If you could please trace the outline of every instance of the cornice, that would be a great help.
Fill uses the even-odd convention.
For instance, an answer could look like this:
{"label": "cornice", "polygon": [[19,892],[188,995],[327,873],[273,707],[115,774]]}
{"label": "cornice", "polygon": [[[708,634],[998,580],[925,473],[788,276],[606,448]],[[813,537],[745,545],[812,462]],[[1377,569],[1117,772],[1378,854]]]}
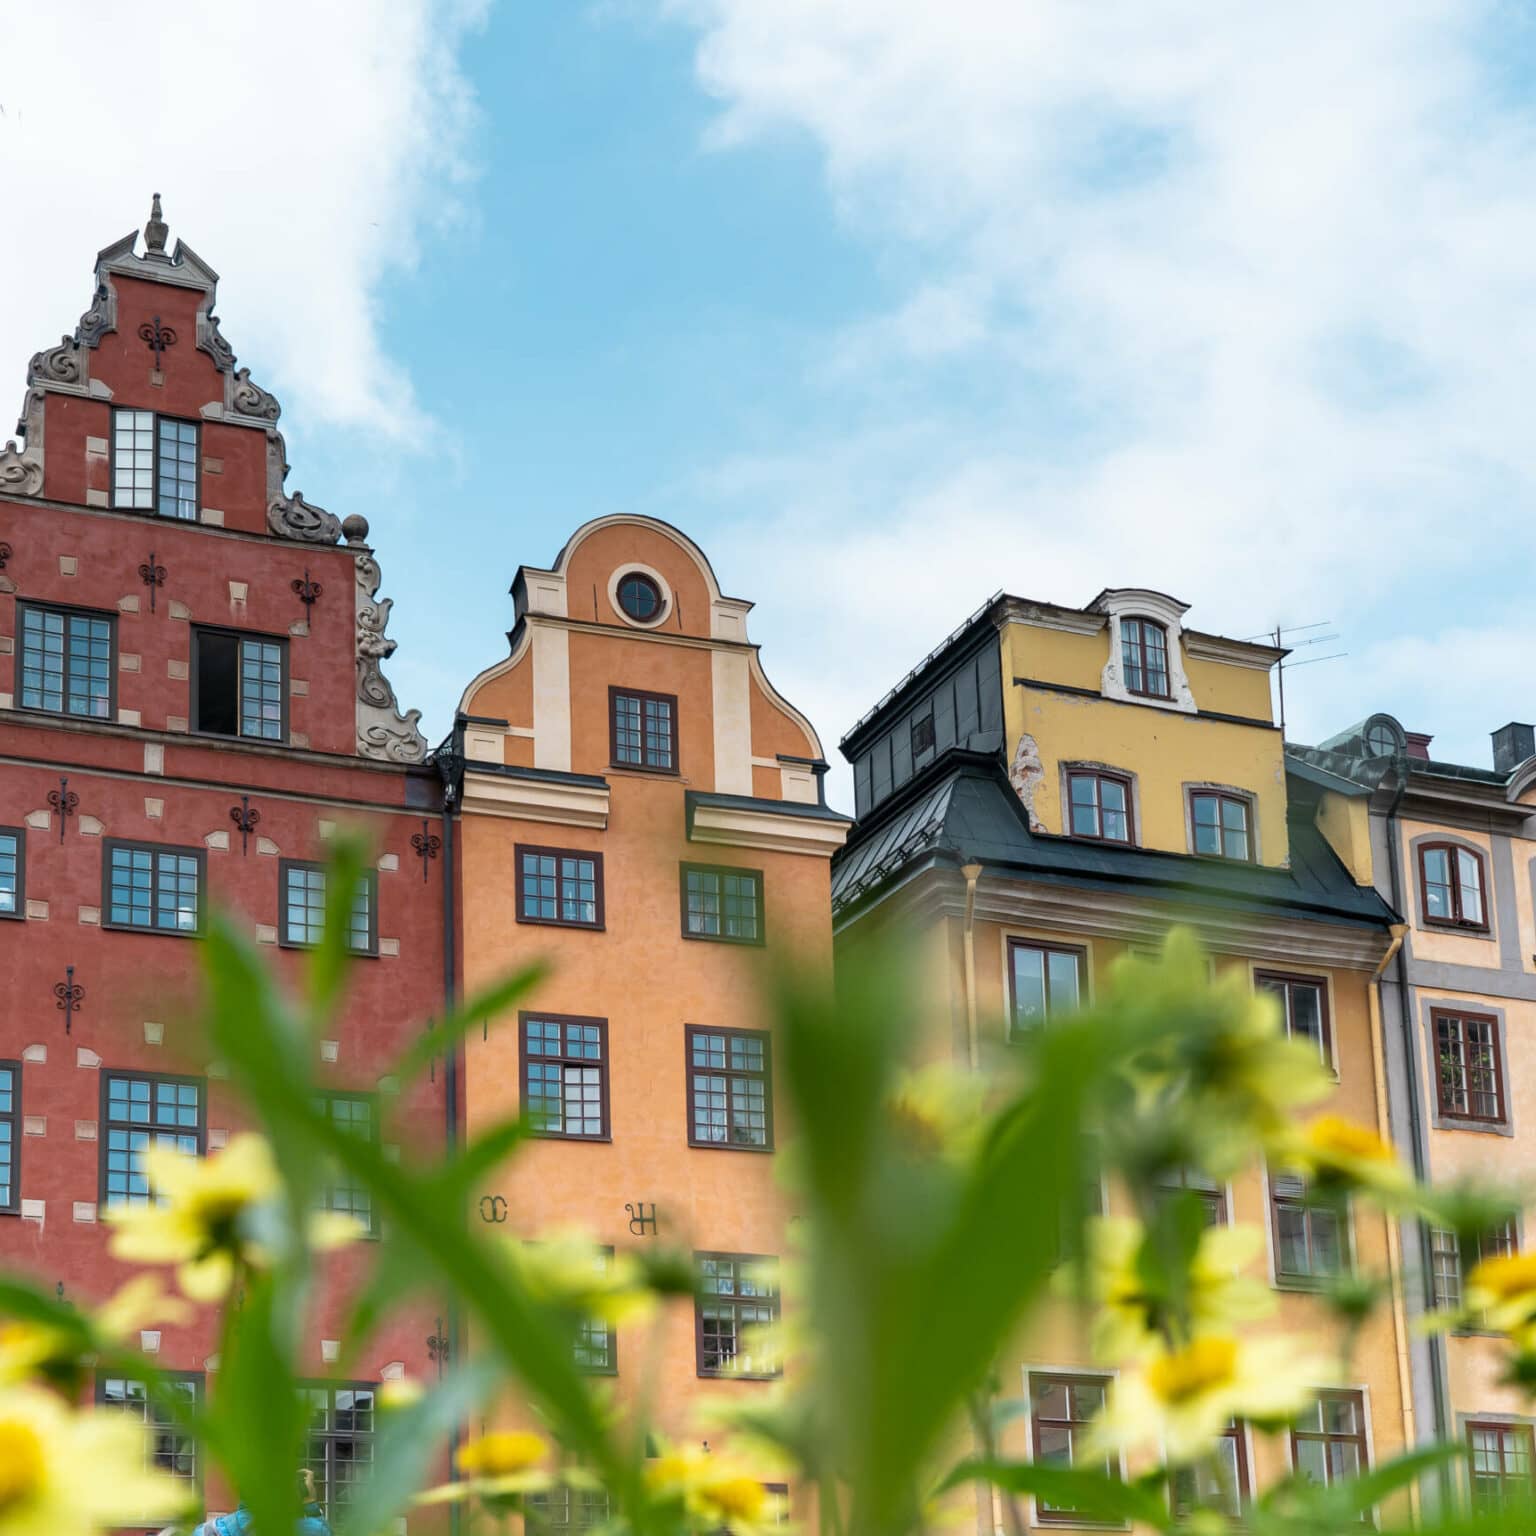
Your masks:
{"label": "cornice", "polygon": [[466,764],[461,797],[461,812],[466,816],[477,815],[605,829],[608,823],[611,790],[606,782],[585,776],[523,775],[501,771],[503,766],[472,762]]}
{"label": "cornice", "polygon": [[689,841],[699,843],[813,856],[830,860],[846,840],[851,823],[824,815],[802,815],[775,808],[771,811],[696,803],[690,807]]}

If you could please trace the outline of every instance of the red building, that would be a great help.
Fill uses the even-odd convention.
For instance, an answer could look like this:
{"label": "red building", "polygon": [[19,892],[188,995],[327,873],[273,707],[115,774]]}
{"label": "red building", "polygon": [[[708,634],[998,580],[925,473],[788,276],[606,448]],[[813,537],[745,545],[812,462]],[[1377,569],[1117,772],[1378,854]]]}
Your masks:
{"label": "red building", "polygon": [[[318,1050],[334,1113],[387,1146],[441,1147],[453,1112],[453,1077],[443,1071],[404,1093],[382,1073],[419,1024],[442,1009],[447,986],[442,792],[413,711],[402,714],[379,665],[394,649],[364,518],[339,519],[289,491],[279,403],[238,366],[214,312],[217,274],[180,241],[169,254],[157,197],[140,256],[132,233],[99,253],[92,301],[72,336],[31,358],[18,443],[0,450],[0,1151],[0,1267],[30,1271],[83,1305],[105,1298],[127,1274],[110,1256],[101,1214],[111,1203],[146,1199],[137,1153],[152,1138],[215,1151],[239,1122],[216,1065],[189,1065],[183,1005],[195,992],[199,933],[215,906],[240,918],[285,974],[295,975],[320,920],[327,839],[354,826],[370,838],[374,861],[354,907],[355,977],[344,1018]],[[383,1379],[436,1372],[439,1306],[397,1316],[370,1344],[353,1381],[318,1386],[310,1458],[334,1512],[371,1452],[372,1390]],[[215,1368],[212,1313],[143,1341],[196,1392]],[[330,1375],[341,1330],[335,1296],[367,1259],[357,1250],[337,1257],[332,1299],[317,1315],[307,1361],[317,1382]],[[146,1451],[184,1476],[199,1475],[189,1449],[149,1423]],[[132,1382],[100,1381],[97,1395],[147,1413]],[[227,1508],[228,1491],[209,1486],[208,1503]],[[328,1197],[346,1206],[354,1197],[340,1185]]]}

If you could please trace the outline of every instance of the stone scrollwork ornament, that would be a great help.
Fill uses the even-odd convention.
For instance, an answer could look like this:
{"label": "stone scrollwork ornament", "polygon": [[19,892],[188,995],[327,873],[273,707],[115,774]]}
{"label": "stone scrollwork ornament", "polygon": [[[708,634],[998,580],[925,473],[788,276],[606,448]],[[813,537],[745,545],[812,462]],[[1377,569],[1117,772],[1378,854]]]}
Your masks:
{"label": "stone scrollwork ornament", "polygon": [[29,384],[37,381],[78,385],[84,381],[85,369],[80,346],[72,337],[64,336],[56,347],[34,354],[29,364],[27,380]]}
{"label": "stone scrollwork ornament", "polygon": [[301,492],[295,491],[290,495],[280,496],[270,503],[267,519],[269,529],[274,535],[311,543],[335,544],[341,536],[341,522],[336,516],[305,501]]}
{"label": "stone scrollwork ornament", "polygon": [[281,408],[275,396],[251,381],[249,367],[236,368],[232,376],[230,391],[230,404],[233,410],[244,416],[254,417],[276,422],[281,414]]}
{"label": "stone scrollwork ornament", "polygon": [[41,493],[44,475],[42,464],[27,456],[13,440],[6,442],[0,453],[0,492],[35,497]]}
{"label": "stone scrollwork ornament", "polygon": [[98,346],[103,336],[116,330],[116,312],[115,295],[109,283],[99,282],[90,308],[81,316],[75,332],[75,339],[84,346],[94,348]]}
{"label": "stone scrollwork ornament", "polygon": [[360,553],[355,557],[358,690],[357,723],[358,752],[364,757],[411,764],[425,760],[428,745],[418,726],[421,711],[414,709],[401,713],[394,690],[382,672],[381,663],[396,650],[396,642],[385,634],[393,600],[376,598],[382,578],[378,563],[370,553]]}

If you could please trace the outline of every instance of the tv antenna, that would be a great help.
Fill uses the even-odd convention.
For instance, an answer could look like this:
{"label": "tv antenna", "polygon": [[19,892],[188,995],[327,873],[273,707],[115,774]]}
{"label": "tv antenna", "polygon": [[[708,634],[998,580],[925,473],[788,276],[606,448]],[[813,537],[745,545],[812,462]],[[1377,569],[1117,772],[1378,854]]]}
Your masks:
{"label": "tv antenna", "polygon": [[[1310,633],[1319,630],[1328,630],[1332,624],[1330,620],[1301,625],[1288,626],[1276,625],[1273,630],[1246,638],[1251,641],[1265,641],[1294,655],[1298,651],[1309,647],[1329,644],[1341,640],[1341,635],[1337,631],[1321,634]],[[1286,721],[1285,702],[1285,670],[1343,658],[1348,655],[1348,651],[1339,651],[1325,655],[1310,657],[1295,661],[1283,656],[1277,664],[1277,673],[1279,704],[1279,724],[1283,735]],[[1288,637],[1304,636],[1308,638],[1292,639]]]}

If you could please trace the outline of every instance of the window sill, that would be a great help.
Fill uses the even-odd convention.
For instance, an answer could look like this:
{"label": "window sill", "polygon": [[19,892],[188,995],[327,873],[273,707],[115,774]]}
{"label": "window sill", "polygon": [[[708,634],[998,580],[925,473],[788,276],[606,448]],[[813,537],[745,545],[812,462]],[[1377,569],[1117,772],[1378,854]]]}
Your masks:
{"label": "window sill", "polygon": [[640,775],[649,778],[682,779],[681,769],[673,768],[651,767],[643,764],[611,761],[609,765],[609,772]]}
{"label": "window sill", "polygon": [[1455,920],[1426,917],[1421,920],[1421,927],[1428,930],[1457,933],[1467,936],[1491,937],[1491,927],[1487,924],[1468,923]]}
{"label": "window sill", "polygon": [[530,1130],[528,1134],[535,1140],[569,1144],[611,1144],[613,1139],[611,1132],[600,1136],[573,1135],[555,1131],[541,1130]]}
{"label": "window sill", "polygon": [[761,1145],[723,1141],[698,1140],[690,1136],[687,1143],[690,1148],[699,1150],[736,1152],[761,1155],[774,1152],[773,1144]]}
{"label": "window sill", "polygon": [[[316,942],[296,941],[280,938],[277,945],[281,949],[302,952],[314,951],[321,946]],[[376,959],[380,957],[378,949],[374,948],[363,950],[348,948],[347,953],[350,958],[359,959]]]}
{"label": "window sill", "polygon": [[1338,1274],[1314,1278],[1299,1276],[1273,1276],[1271,1283],[1273,1289],[1283,1292],[1317,1295],[1326,1291],[1338,1281],[1350,1277],[1350,1272],[1346,1271]]}
{"label": "window sill", "polygon": [[719,935],[690,932],[684,928],[680,933],[683,939],[700,942],[721,944],[739,947],[762,948],[766,945],[766,937],[751,939]]}
{"label": "window sill", "polygon": [[581,931],[601,933],[607,930],[604,922],[592,923],[574,922],[551,918],[530,917],[518,914],[515,919],[518,924]]}
{"label": "window sill", "polygon": [[178,930],[150,927],[103,921],[100,925],[102,930],[106,931],[172,938],[189,939],[197,939],[205,936],[205,930],[200,928],[195,930]]}
{"label": "window sill", "polygon": [[1452,1131],[1508,1137],[1513,1136],[1513,1127],[1508,1120],[1491,1120],[1467,1118],[1438,1112],[1433,1125],[1436,1130]]}
{"label": "window sill", "polygon": [[696,1373],[699,1379],[715,1381],[771,1382],[784,1379],[782,1371],[764,1373],[721,1371],[698,1369]]}

